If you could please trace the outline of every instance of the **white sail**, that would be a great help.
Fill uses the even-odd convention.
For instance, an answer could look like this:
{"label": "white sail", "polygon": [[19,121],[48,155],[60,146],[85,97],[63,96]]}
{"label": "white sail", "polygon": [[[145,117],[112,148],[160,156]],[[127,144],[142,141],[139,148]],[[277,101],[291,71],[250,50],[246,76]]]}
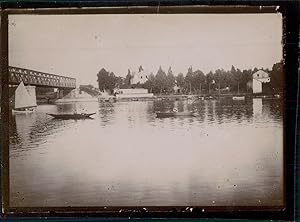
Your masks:
{"label": "white sail", "polygon": [[30,97],[30,100],[29,105],[30,103],[33,107],[37,106],[36,99],[36,87],[34,86],[26,86],[27,91]]}
{"label": "white sail", "polygon": [[35,89],[34,90],[30,90],[30,94],[23,83],[22,81],[17,88],[15,92],[15,109],[28,108],[37,106],[36,102]]}

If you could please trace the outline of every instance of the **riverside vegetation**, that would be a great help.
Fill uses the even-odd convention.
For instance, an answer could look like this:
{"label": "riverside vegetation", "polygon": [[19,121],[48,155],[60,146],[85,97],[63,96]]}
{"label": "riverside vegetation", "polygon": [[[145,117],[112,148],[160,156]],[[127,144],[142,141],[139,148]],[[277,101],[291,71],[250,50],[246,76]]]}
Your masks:
{"label": "riverside vegetation", "polygon": [[[132,77],[129,69],[125,78],[120,76],[116,76],[113,72],[107,71],[104,67],[98,72],[97,77],[98,86],[101,91],[105,90],[112,93],[115,88],[144,88],[148,89],[150,93],[159,94],[200,94],[198,93],[209,94],[218,91],[230,93],[235,93],[239,91],[241,93],[251,93],[249,83],[252,79],[252,75],[259,70],[258,68],[240,70],[232,65],[231,70],[226,71],[223,69],[218,69],[205,74],[200,70],[198,69],[194,71],[192,67],[189,67],[186,74],[180,73],[174,75],[171,66],[166,73],[160,66],[156,74],[150,73],[147,79],[149,79],[143,84],[129,84]],[[262,68],[261,70],[269,73],[271,81],[263,84],[263,94],[274,94],[281,93],[283,90],[284,75],[283,68],[283,62],[275,63],[271,70]],[[177,90],[173,89],[176,85]]]}

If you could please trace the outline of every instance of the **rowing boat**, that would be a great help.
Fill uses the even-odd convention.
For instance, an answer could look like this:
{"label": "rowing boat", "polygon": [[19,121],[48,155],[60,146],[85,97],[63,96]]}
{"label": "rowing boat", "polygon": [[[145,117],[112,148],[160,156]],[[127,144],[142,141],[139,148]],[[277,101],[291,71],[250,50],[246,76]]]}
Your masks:
{"label": "rowing boat", "polygon": [[156,112],[156,117],[159,118],[177,117],[195,117],[196,115],[194,113],[190,112]]}
{"label": "rowing boat", "polygon": [[90,117],[96,113],[76,113],[66,114],[68,113],[62,114],[53,114],[47,113],[47,115],[51,116],[57,119],[87,119],[92,118]]}

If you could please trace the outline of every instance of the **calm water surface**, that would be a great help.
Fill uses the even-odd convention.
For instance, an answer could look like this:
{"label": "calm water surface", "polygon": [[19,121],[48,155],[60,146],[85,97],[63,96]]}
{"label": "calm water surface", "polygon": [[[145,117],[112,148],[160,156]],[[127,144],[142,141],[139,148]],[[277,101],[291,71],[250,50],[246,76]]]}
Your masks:
{"label": "calm water surface", "polygon": [[[10,120],[10,172],[11,206],[140,206],[183,205],[222,206],[226,205],[251,206],[283,205],[283,133],[282,104],[280,100],[271,100],[257,99],[242,101],[224,100],[217,101],[199,101],[192,103],[185,101],[144,101],[105,103],[94,102],[58,105],[41,105],[37,107],[37,112],[29,115],[13,115]],[[94,119],[80,120],[55,120],[45,114],[76,111],[95,112]],[[180,111],[197,110],[197,117],[189,117],[157,119],[154,112],[171,110],[175,107]]]}

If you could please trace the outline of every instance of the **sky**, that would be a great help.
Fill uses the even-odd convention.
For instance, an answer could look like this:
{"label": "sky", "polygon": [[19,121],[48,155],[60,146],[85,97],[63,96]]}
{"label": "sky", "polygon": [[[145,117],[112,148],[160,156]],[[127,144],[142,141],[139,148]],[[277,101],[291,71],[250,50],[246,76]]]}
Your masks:
{"label": "sky", "polygon": [[156,74],[160,65],[166,72],[170,65],[174,74],[182,73],[186,75],[188,67],[192,66],[194,70],[199,69],[206,73],[221,68],[229,70],[232,65],[239,69],[260,68],[267,68],[271,69],[274,63],[279,62],[282,58],[282,17],[280,13],[270,14],[158,14],[78,15],[9,15],[9,65],[44,72],[77,78],[77,85],[88,84],[97,85],[96,76],[100,69],[104,68],[118,76],[126,76],[128,68],[136,71],[141,64],[146,71]]}

